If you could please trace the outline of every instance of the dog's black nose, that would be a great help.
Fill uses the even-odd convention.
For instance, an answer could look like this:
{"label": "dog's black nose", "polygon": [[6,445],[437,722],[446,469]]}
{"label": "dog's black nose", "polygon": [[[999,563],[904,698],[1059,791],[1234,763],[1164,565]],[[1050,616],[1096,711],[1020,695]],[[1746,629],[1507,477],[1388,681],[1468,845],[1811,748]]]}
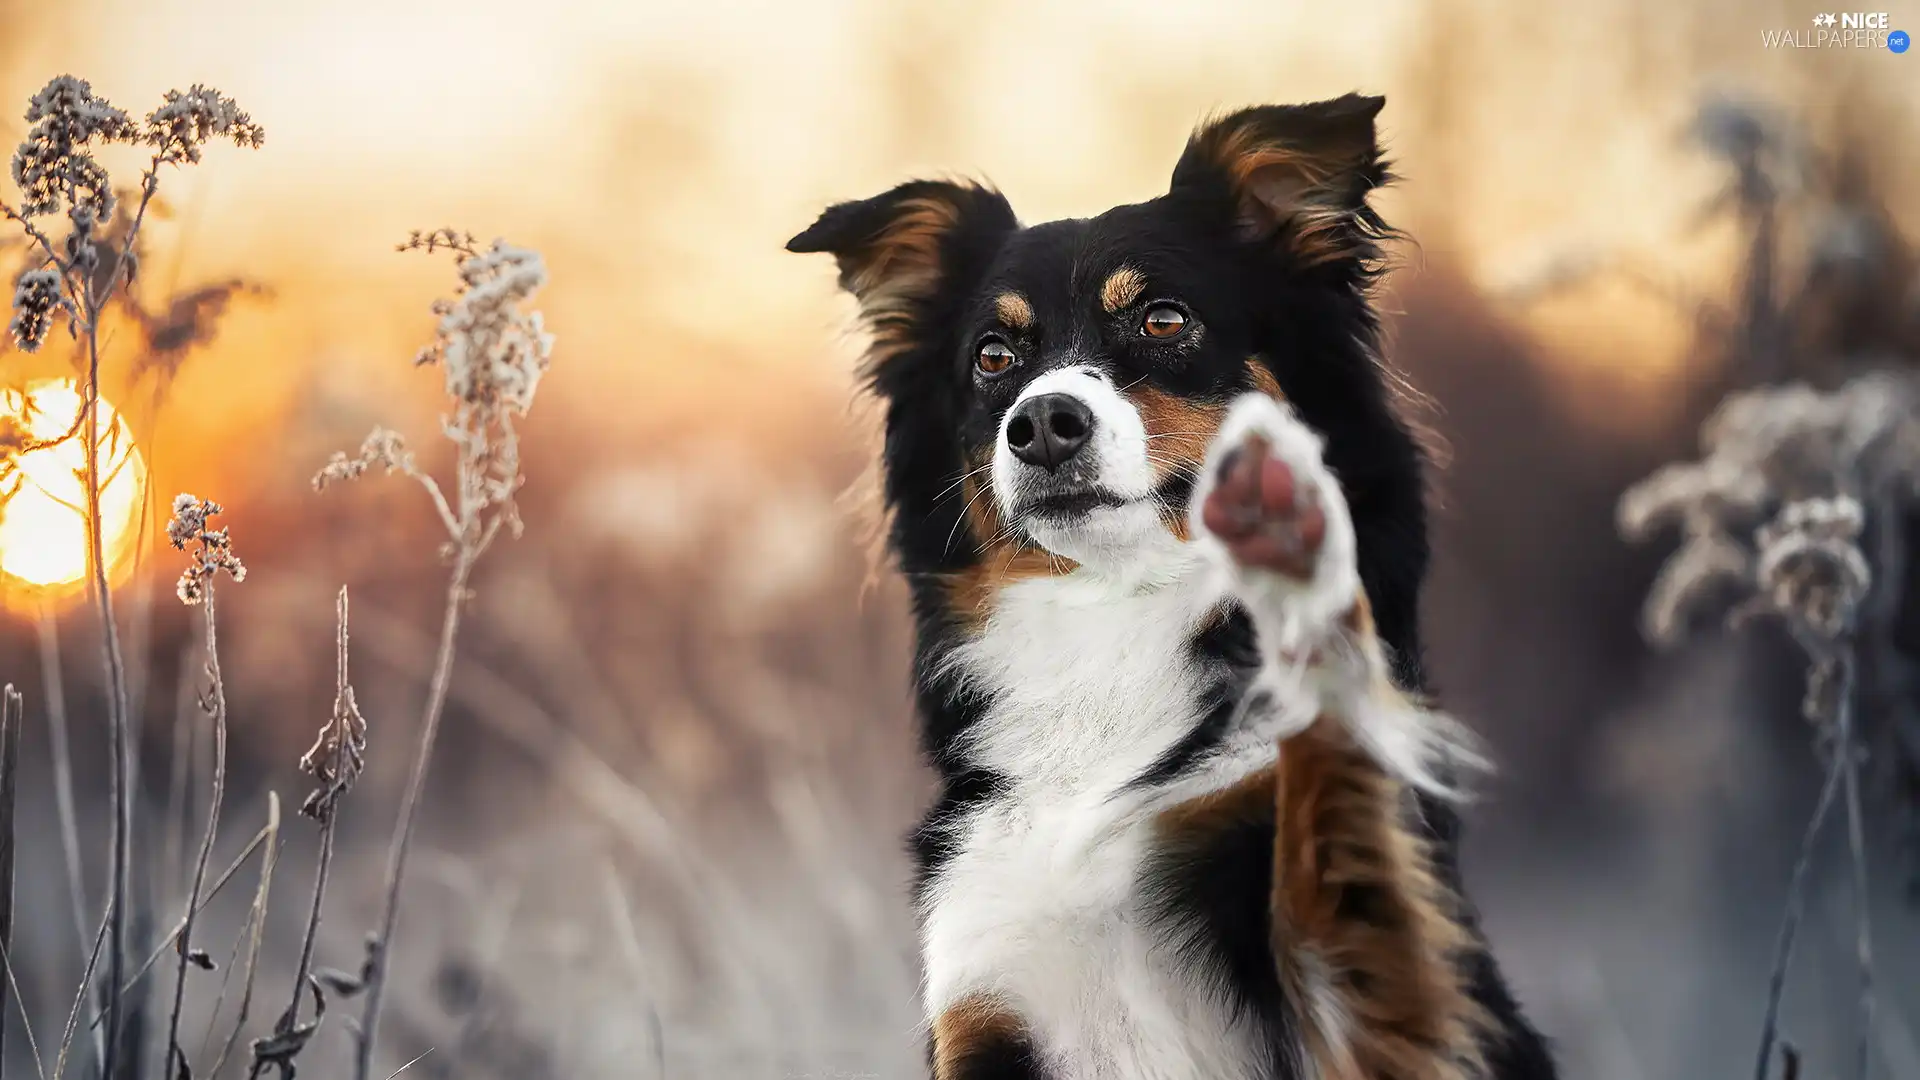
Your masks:
{"label": "dog's black nose", "polygon": [[1027,399],[1016,408],[1007,426],[1007,439],[1010,450],[1021,461],[1053,471],[1074,457],[1088,441],[1094,425],[1094,418],[1089,408],[1079,398],[1063,393],[1048,393]]}

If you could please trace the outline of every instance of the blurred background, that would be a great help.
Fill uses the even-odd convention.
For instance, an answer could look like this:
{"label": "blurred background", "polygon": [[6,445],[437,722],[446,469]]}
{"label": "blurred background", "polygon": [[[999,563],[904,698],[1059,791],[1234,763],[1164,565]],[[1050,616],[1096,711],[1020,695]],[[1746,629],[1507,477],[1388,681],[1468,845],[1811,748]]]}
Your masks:
{"label": "blurred background", "polygon": [[[1639,637],[1639,604],[1666,551],[1617,539],[1614,500],[1660,463],[1694,454],[1698,424],[1741,373],[1755,266],[1767,266],[1780,372],[1830,384],[1859,365],[1920,362],[1920,56],[1879,49],[1763,48],[1763,32],[1810,29],[1814,3],[1605,0],[1570,8],[1506,0],[1383,0],[1370,4],[826,0],[816,3],[359,0],[292,6],[226,0],[0,1],[0,144],[19,140],[26,98],[66,71],[131,112],[195,81],[232,94],[268,131],[260,152],[213,148],[202,166],[164,175],[137,299],[110,337],[105,384],[152,479],[146,542],[129,544],[119,594],[142,748],[135,861],[149,944],[178,910],[210,753],[197,709],[198,619],[172,597],[181,557],[151,535],[179,490],[223,502],[248,579],[219,587],[234,754],[215,868],[227,865],[279,795],[285,816],[247,1034],[262,1032],[288,1000],[316,851],[297,761],[332,708],[334,590],[353,589],[353,680],[373,734],[367,778],[348,798],[318,963],[353,970],[379,911],[381,868],[424,697],[444,580],[433,513],[415,485],[379,476],[316,495],[311,474],[377,423],[403,430],[434,466],[441,379],[410,364],[455,278],[443,257],[393,252],[409,230],[447,225],[541,250],[553,279],[538,301],[559,343],[526,433],[525,537],[493,549],[479,571],[403,914],[383,1056],[424,1076],[760,1078],[920,1076],[915,967],[902,838],[930,791],[912,748],[903,590],[870,569],[846,491],[865,465],[874,427],[852,392],[860,342],[828,262],[780,250],[826,204],[931,173],[990,178],[1031,223],[1158,195],[1190,129],[1210,111],[1366,90],[1389,96],[1382,124],[1403,181],[1380,202],[1415,237],[1387,291],[1394,350],[1447,444],[1427,634],[1444,701],[1490,739],[1502,770],[1471,813],[1467,875],[1500,961],[1572,1077],[1653,1080],[1750,1071],[1787,877],[1822,772],[1797,709],[1801,660],[1776,635],[1708,633],[1663,654]],[[98,629],[82,595],[0,578],[0,676],[27,694],[14,968],[41,1043],[55,1043],[98,916],[76,917],[50,766],[56,726],[70,742],[82,850],[105,851],[105,751]],[[1899,827],[1915,774],[1877,769],[1868,826],[1882,1021],[1870,1039],[1878,1076],[1920,1076],[1920,938]],[[1838,829],[1820,856],[1785,1021],[1815,1076],[1840,1075],[1855,1045],[1852,916]],[[240,981],[212,1003],[258,885],[250,864],[214,903],[189,1031],[218,1043],[239,1013]],[[0,351],[0,386],[72,374],[59,342],[36,356]],[[345,1076],[345,1006],[301,1060],[305,1075]],[[106,860],[90,854],[76,885],[97,913]],[[3,1065],[32,1076],[17,1036]],[[138,161],[105,156],[125,186]]]}

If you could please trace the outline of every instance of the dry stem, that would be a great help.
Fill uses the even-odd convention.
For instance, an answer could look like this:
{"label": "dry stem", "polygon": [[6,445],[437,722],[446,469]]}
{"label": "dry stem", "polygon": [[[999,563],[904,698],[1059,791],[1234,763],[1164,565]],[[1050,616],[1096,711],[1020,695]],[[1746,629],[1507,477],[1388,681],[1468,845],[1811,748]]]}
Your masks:
{"label": "dry stem", "polygon": [[373,1054],[391,954],[389,948],[398,924],[399,902],[409,848],[450,682],[461,609],[477,549],[463,548],[457,553],[447,592],[440,637],[420,740],[403,801],[399,825],[394,836],[387,865],[386,888],[382,924],[368,946],[371,970],[356,1056],[355,1080],[368,1080],[372,1075]]}
{"label": "dry stem", "polygon": [[202,604],[206,651],[205,671],[209,680],[209,690],[202,703],[213,722],[214,754],[211,801],[189,889],[188,903],[176,947],[179,957],[166,1040],[162,1045],[163,1063],[162,1076],[171,1075],[175,1057],[185,1058],[178,1044],[179,1025],[192,946],[192,935],[213,847],[216,839],[225,786],[227,745],[227,708],[218,655],[217,629],[214,591],[210,581]]}
{"label": "dry stem", "polygon": [[[11,683],[0,694],[0,955],[11,961],[13,917],[16,776],[23,715],[23,700]],[[11,978],[0,986],[0,1067],[4,1067],[8,1003]]]}

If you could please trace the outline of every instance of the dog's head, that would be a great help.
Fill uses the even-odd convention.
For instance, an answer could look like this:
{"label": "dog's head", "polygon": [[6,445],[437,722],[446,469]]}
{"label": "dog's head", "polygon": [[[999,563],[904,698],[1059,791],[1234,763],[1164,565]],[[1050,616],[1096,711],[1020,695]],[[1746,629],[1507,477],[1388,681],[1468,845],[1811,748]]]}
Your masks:
{"label": "dog's head", "polygon": [[1367,299],[1387,231],[1366,200],[1387,178],[1373,127],[1383,99],[1350,95],[1315,104],[1247,108],[1197,130],[1177,164],[1167,194],[1094,217],[1023,227],[1001,193],[966,183],[918,180],[864,201],[834,205],[787,246],[798,252],[832,252],[874,335],[868,375],[886,407],[885,483],[894,552],[912,580],[946,584],[950,604],[963,610],[990,602],[993,586],[1022,575],[1125,566],[1182,541],[1185,506],[1206,447],[1232,397],[1253,389],[1286,396],[1329,439],[1329,455],[1344,484],[1397,487],[1384,501],[1350,490],[1357,514],[1394,515],[1420,551],[1409,554],[1415,583],[1425,562],[1418,451],[1392,409],[1388,385],[1375,355],[1376,323]]}

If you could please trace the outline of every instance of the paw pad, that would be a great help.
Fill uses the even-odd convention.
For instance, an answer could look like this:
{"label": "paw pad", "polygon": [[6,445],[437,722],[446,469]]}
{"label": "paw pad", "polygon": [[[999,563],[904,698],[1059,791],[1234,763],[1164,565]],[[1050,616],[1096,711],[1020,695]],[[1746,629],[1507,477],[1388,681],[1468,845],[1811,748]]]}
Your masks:
{"label": "paw pad", "polygon": [[1202,525],[1219,540],[1236,563],[1301,579],[1310,577],[1327,534],[1327,517],[1317,487],[1276,454],[1272,443],[1259,432],[1250,433],[1221,457],[1201,509]]}

